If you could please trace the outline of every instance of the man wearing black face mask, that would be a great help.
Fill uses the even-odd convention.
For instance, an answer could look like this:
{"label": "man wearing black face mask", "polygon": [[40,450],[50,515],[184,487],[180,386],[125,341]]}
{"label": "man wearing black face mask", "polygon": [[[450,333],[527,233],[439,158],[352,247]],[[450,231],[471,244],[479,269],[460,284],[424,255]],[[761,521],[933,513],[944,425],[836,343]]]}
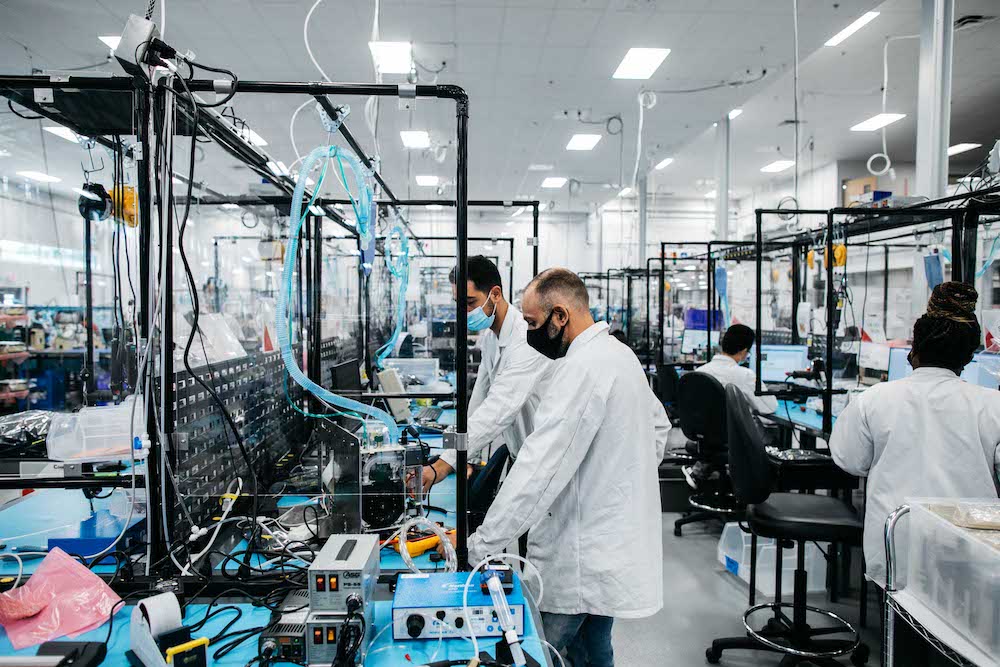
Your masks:
{"label": "man wearing black face mask", "polygon": [[537,566],[546,586],[541,607],[545,635],[558,650],[567,649],[574,665],[613,667],[611,630],[614,618],[636,618],[654,615],[662,606],[662,564],[661,519],[657,467],[662,459],[670,424],[663,407],[651,390],[633,351],[609,335],[607,322],[595,323],[590,314],[586,288],[580,278],[566,269],[550,269],[539,274],[527,287],[522,304],[528,344],[546,357],[559,360],[537,410],[534,431],[523,443],[519,455],[480,528],[468,540],[471,562],[502,551],[528,530],[528,558]]}

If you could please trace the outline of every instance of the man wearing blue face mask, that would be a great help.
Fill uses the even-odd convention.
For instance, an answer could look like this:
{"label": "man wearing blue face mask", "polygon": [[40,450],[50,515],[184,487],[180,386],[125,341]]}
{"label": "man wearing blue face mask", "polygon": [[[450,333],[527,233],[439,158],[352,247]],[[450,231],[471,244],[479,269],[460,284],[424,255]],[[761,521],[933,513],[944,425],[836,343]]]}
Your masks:
{"label": "man wearing blue face mask", "polygon": [[[470,461],[493,442],[505,443],[512,458],[516,458],[521,444],[534,429],[534,415],[551,373],[551,362],[529,346],[527,340],[527,326],[520,312],[504,298],[500,274],[494,263],[482,255],[468,258],[467,311],[468,328],[472,332],[484,331],[482,342],[482,360],[469,404],[468,447]],[[454,450],[446,450],[438,461],[423,469],[423,485],[426,491],[453,472],[457,458]],[[457,293],[455,286],[456,272],[453,268],[450,277],[453,293]]]}

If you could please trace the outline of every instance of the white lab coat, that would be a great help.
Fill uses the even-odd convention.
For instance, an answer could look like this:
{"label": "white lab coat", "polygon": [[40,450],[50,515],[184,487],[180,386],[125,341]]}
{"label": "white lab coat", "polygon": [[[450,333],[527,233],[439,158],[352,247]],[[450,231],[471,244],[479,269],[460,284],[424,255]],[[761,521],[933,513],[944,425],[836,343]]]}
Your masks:
{"label": "white lab coat", "polygon": [[711,361],[695,369],[699,372],[705,373],[719,380],[724,386],[735,385],[745,394],[754,410],[761,414],[773,414],[779,405],[775,396],[755,396],[756,378],[754,371],[738,365],[734,359],[723,354],[715,354]]}
{"label": "white lab coat", "polygon": [[[864,551],[868,576],[880,586],[885,586],[884,525],[889,514],[911,497],[972,498],[997,497],[998,444],[1000,440],[1000,392],[969,384],[947,369],[925,367],[916,369],[910,377],[876,385],[853,399],[836,421],[829,444],[834,461],[848,473],[868,477],[864,534]],[[905,520],[899,524],[896,553],[906,553]]]}
{"label": "white lab coat", "polygon": [[501,552],[530,528],[528,557],[538,568],[544,581],[544,597],[539,607],[546,612],[569,614],[585,613],[624,618],[651,616],[662,607],[662,543],[658,467],[662,459],[670,424],[662,404],[657,400],[633,351],[608,334],[608,324],[602,321],[585,330],[572,343],[565,358],[556,363],[552,381],[536,415],[536,429],[524,443],[516,461],[480,528],[469,539],[470,560]]}
{"label": "white lab coat", "polygon": [[[529,346],[526,337],[527,325],[519,311],[510,305],[498,336],[488,329],[484,332],[482,342],[482,360],[469,405],[468,436],[468,451],[470,460],[496,440],[502,439],[512,457],[516,457],[523,442],[535,428],[535,414],[552,372],[553,362]],[[440,457],[454,468],[458,454],[453,450],[446,450]]]}

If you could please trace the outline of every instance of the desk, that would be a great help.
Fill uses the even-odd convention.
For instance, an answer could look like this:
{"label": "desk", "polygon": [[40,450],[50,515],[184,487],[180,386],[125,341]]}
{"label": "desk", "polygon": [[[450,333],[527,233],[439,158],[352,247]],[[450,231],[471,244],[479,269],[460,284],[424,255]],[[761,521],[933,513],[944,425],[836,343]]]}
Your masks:
{"label": "desk", "polygon": [[[801,447],[805,449],[816,449],[816,439],[828,440],[829,435],[823,431],[823,417],[818,411],[808,408],[803,404],[797,404],[792,401],[781,400],[775,413],[768,415],[762,415],[762,419],[770,421],[778,425],[783,434],[783,441],[786,446],[790,446],[795,431],[800,434],[799,442]],[[836,416],[832,420],[836,424]]]}

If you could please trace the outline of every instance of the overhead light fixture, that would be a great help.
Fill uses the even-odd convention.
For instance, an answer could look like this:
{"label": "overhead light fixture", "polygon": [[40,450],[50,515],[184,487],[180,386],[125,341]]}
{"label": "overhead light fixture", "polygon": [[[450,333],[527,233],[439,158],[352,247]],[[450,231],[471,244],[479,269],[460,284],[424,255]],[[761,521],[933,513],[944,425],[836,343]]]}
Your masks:
{"label": "overhead light fixture", "polygon": [[613,78],[620,79],[649,79],[658,68],[663,61],[670,53],[670,49],[658,48],[634,48],[628,51],[613,74]]}
{"label": "overhead light fixture", "polygon": [[121,35],[110,35],[108,36],[99,36],[99,40],[106,45],[113,51],[116,50],[121,40]]}
{"label": "overhead light fixture", "polygon": [[228,210],[234,210],[239,209],[239,205],[232,203],[225,203],[220,206],[220,208]]}
{"label": "overhead light fixture", "polygon": [[428,132],[423,130],[401,130],[400,134],[404,147],[411,149],[422,149],[430,147],[430,140]]}
{"label": "overhead light fixture", "polygon": [[38,171],[26,170],[28,171],[18,171],[16,172],[19,176],[42,183],[56,183],[61,182],[61,179]]}
{"label": "overhead light fixture", "polygon": [[827,46],[836,46],[866,25],[879,16],[879,12],[867,12],[844,29],[829,39],[825,44]]}
{"label": "overhead light fixture", "polygon": [[100,201],[101,198],[93,193],[88,191],[81,188],[72,188],[73,192],[87,199],[94,201]]}
{"label": "overhead light fixture", "polygon": [[554,169],[554,166],[549,164],[530,164],[527,171],[550,171]]}
{"label": "overhead light fixture", "polygon": [[45,126],[43,129],[47,132],[75,143],[79,142],[80,137],[77,133],[70,129],[60,125],[55,126]]}
{"label": "overhead light fixture", "polygon": [[248,127],[243,127],[237,130],[237,134],[251,145],[259,147],[267,146],[268,142],[261,137],[258,133]]}
{"label": "overhead light fixture", "polygon": [[309,208],[311,215],[318,217],[325,217],[325,212],[319,205],[314,205]]}
{"label": "overhead light fixture", "polygon": [[242,255],[241,260],[246,263],[252,263],[253,261],[252,257],[247,256],[243,256]]}
{"label": "overhead light fixture", "polygon": [[743,109],[739,108],[735,108],[730,111],[728,115],[729,120],[733,120],[740,116],[743,112]]}
{"label": "overhead light fixture", "polygon": [[694,265],[686,265],[682,267],[682,270],[689,271],[693,271],[697,269],[698,268]]}
{"label": "overhead light fixture", "polygon": [[661,170],[673,163],[674,159],[671,157],[669,157],[664,159],[654,166],[656,170]]}
{"label": "overhead light fixture", "polygon": [[540,213],[545,211],[548,207],[548,203],[544,202],[540,202],[538,206],[538,210]]}
{"label": "overhead light fixture", "polygon": [[517,208],[511,216],[513,218],[517,217],[524,213],[526,209],[522,206],[518,208]]}
{"label": "overhead light fixture", "polygon": [[382,74],[409,74],[413,66],[411,50],[412,46],[410,42],[376,41],[370,41],[369,46],[377,71]]}
{"label": "overhead light fixture", "polygon": [[766,173],[778,173],[787,170],[795,165],[795,161],[789,160],[777,160],[766,165],[760,169],[761,172]]}
{"label": "overhead light fixture", "polygon": [[427,187],[435,187],[439,184],[440,180],[438,176],[432,175],[417,175],[415,179],[418,186]]}
{"label": "overhead light fixture", "polygon": [[424,207],[428,210],[439,210],[443,209],[443,206],[439,204],[428,204]]}
{"label": "overhead light fixture", "polygon": [[541,187],[547,189],[558,189],[562,187],[567,183],[567,179],[563,177],[546,177],[541,184]]}
{"label": "overhead light fixture", "polygon": [[566,146],[566,150],[577,151],[591,151],[601,139],[603,135],[597,134],[574,134],[571,138]]}
{"label": "overhead light fixture", "polygon": [[982,145],[978,143],[959,143],[948,148],[947,154],[951,156],[981,147]]}
{"label": "overhead light fixture", "polygon": [[850,130],[857,132],[868,132],[877,130],[906,117],[906,114],[892,113],[880,113],[868,119],[851,127]]}
{"label": "overhead light fixture", "polygon": [[717,195],[717,191],[716,190],[712,190],[704,195],[705,199],[715,199]]}
{"label": "overhead light fixture", "polygon": [[617,196],[620,197],[626,197],[632,193],[632,188],[628,186],[626,186],[620,190]]}

